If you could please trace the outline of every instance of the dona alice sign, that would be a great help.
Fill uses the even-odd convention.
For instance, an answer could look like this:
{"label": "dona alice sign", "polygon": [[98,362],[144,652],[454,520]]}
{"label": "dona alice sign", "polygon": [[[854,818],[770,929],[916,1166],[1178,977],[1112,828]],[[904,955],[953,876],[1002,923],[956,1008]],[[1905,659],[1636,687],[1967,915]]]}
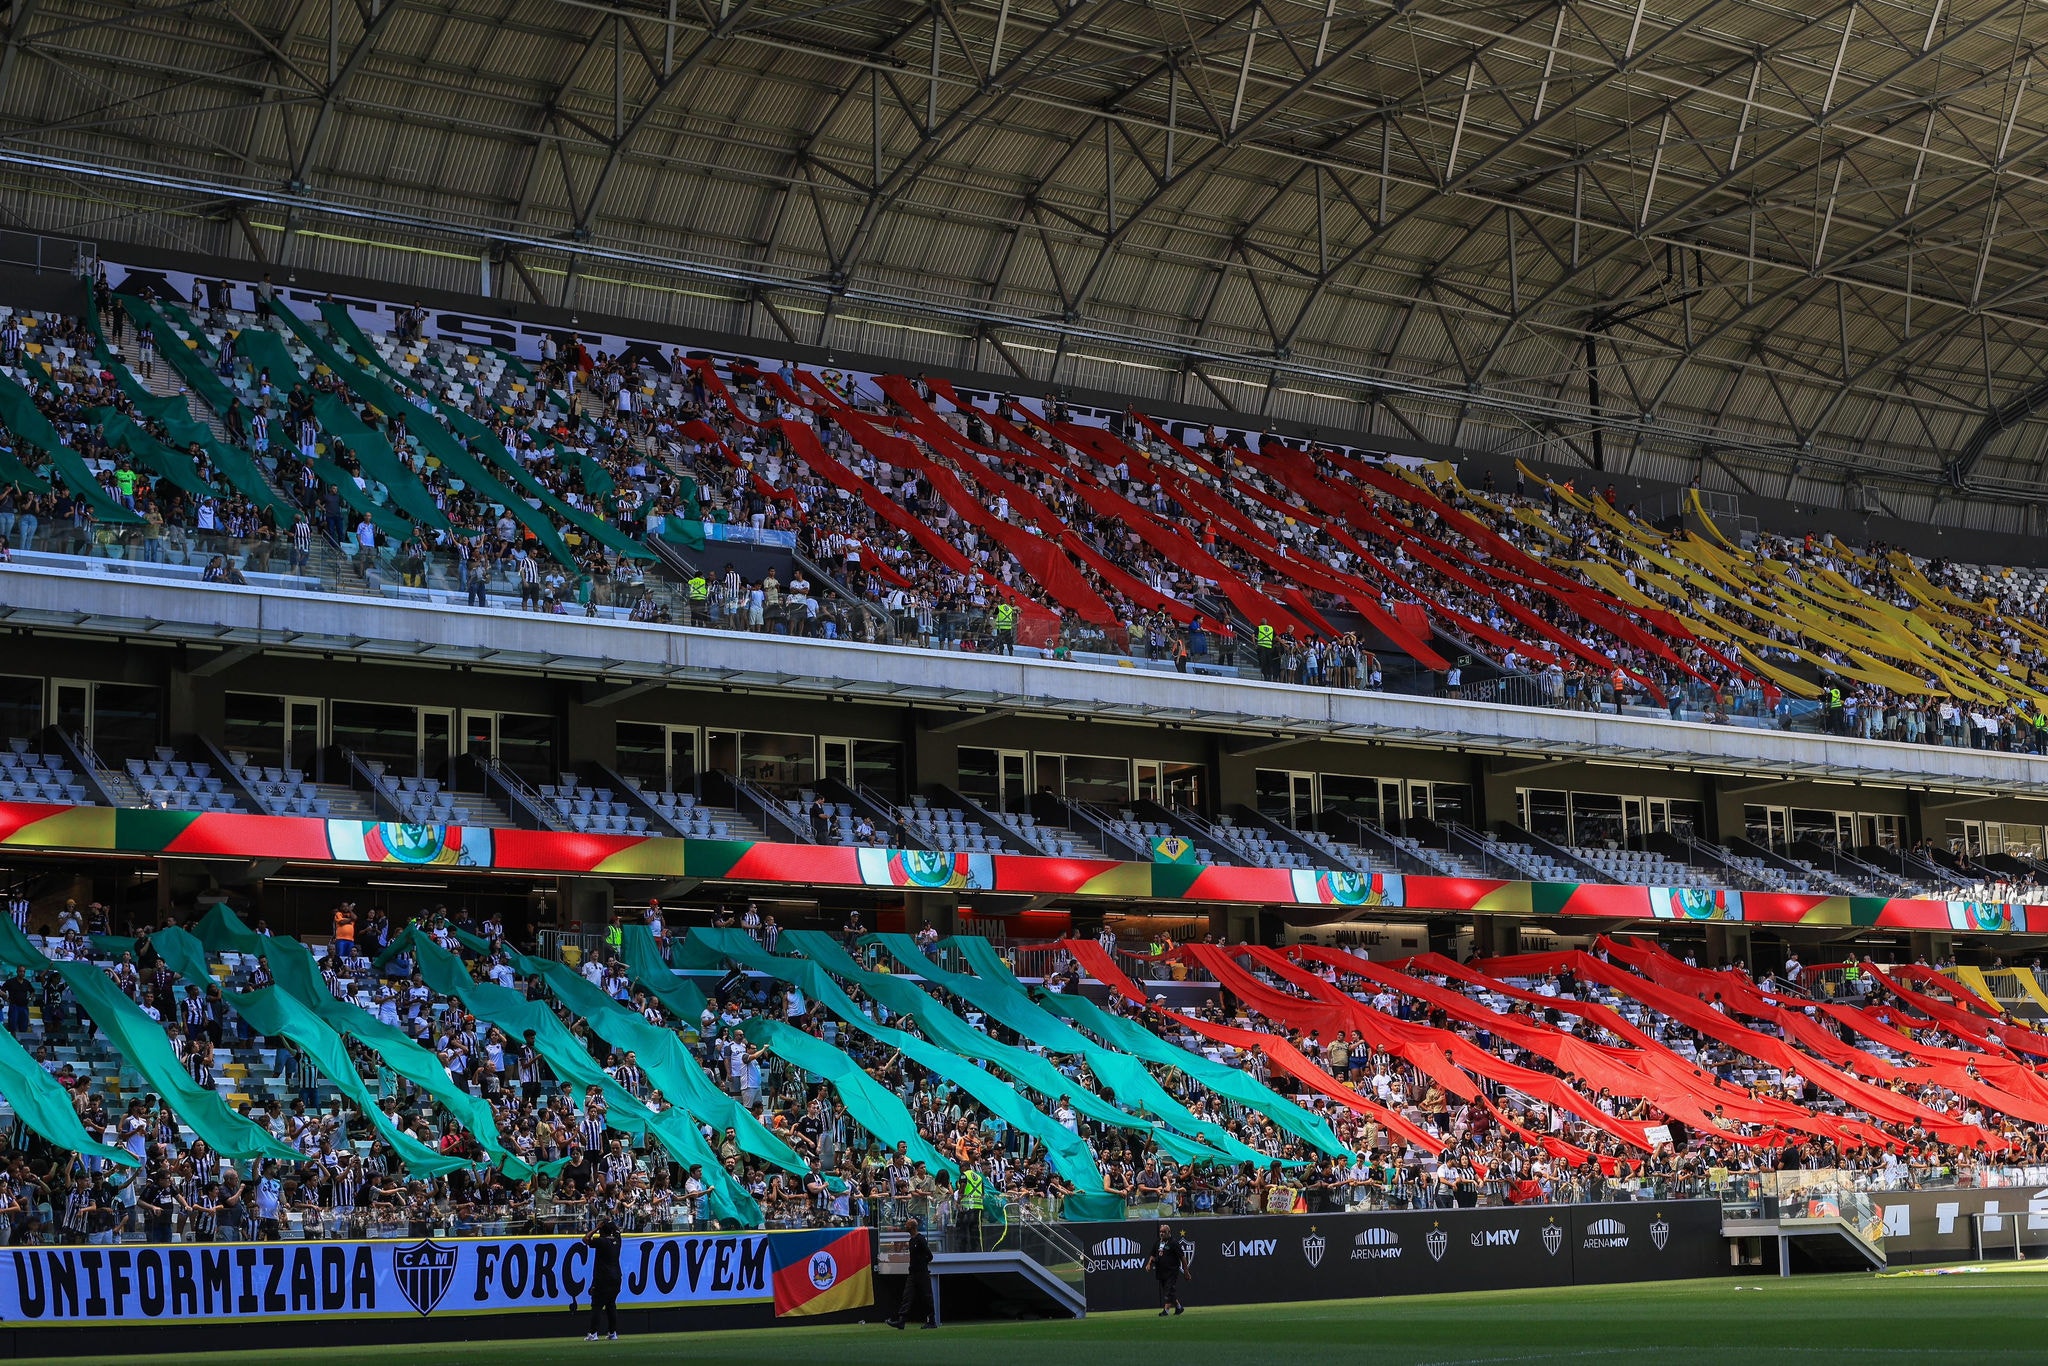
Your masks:
{"label": "dona alice sign", "polygon": [[[0,1320],[13,1327],[152,1322],[215,1322],[262,1317],[420,1317],[567,1309],[572,1301],[588,1299],[592,1250],[574,1238],[538,1238],[145,1246],[31,1247],[0,1249]],[[757,1303],[772,1300],[771,1234],[629,1235],[622,1248],[622,1308]]]}

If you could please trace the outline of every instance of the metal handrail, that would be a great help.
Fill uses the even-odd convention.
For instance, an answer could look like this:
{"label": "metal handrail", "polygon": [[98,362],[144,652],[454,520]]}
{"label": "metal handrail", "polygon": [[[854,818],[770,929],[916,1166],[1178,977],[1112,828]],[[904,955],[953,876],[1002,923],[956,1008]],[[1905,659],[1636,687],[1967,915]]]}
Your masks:
{"label": "metal handrail", "polygon": [[890,615],[853,591],[800,549],[793,551],[793,560],[815,584],[823,586],[852,605],[866,621],[872,623],[880,639],[887,643],[895,643],[897,636],[896,626]]}
{"label": "metal handrail", "polygon": [[1489,842],[1455,821],[1440,821],[1439,825],[1445,833],[1447,852],[1478,860],[1481,866],[1489,875],[1517,880],[1527,877],[1526,873],[1506,858],[1487,846]]}
{"label": "metal handrail", "polygon": [[568,828],[549,802],[544,801],[533,787],[503,764],[499,759],[469,756],[490,782],[495,782],[526,809],[547,830],[562,831]]}
{"label": "metal handrail", "polygon": [[372,814],[381,819],[399,820],[404,816],[395,790],[382,767],[374,769],[352,749],[338,744],[333,747],[341,757],[349,780],[347,785],[353,789],[366,782],[371,802]]}
{"label": "metal handrail", "polygon": [[1020,1202],[1014,1207],[1017,1215],[1016,1223],[1030,1227],[1063,1256],[1076,1261],[1084,1261],[1084,1248],[1060,1229],[1058,1225],[1046,1219],[1041,1211],[1028,1202]]}

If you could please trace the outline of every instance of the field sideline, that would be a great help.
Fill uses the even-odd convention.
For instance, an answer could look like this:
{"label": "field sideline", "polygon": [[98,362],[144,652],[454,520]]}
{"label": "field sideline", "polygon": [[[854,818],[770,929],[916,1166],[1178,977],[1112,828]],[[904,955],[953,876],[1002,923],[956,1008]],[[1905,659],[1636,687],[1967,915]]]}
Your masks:
{"label": "field sideline", "polygon": [[[2039,1362],[2048,1356],[2048,1283],[2031,1276],[1975,1275],[1898,1279],[1852,1275],[1795,1279],[1735,1278],[1653,1285],[1463,1294],[1261,1307],[1201,1308],[1198,1283],[1189,1287],[1190,1312],[1173,1321],[1135,1313],[1095,1315],[1083,1322],[963,1325],[934,1332],[894,1332],[877,1324],[637,1337],[593,1345],[582,1341],[580,1316],[559,1338],[468,1344],[306,1350],[291,1356],[292,1366],[527,1366],[574,1362],[637,1366],[843,1363],[847,1366],[953,1366],[980,1358],[993,1366],[1227,1366],[1256,1362],[1479,1366],[1640,1359],[1666,1366],[1751,1366],[1755,1363],[1818,1366],[1839,1362]],[[64,1359],[79,1363],[148,1361],[166,1366],[274,1366],[276,1353],[228,1353]]]}

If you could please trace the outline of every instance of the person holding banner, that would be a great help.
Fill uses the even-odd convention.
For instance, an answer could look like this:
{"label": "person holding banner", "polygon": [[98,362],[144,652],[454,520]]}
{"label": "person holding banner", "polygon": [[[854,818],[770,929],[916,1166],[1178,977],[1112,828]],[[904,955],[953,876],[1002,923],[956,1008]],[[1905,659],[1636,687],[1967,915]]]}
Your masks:
{"label": "person holding banner", "polygon": [[621,1257],[622,1237],[615,1221],[607,1218],[595,1229],[585,1235],[581,1242],[593,1249],[590,1289],[591,1299],[590,1327],[585,1340],[594,1342],[600,1340],[599,1317],[603,1313],[609,1340],[617,1341],[617,1301],[622,1285]]}

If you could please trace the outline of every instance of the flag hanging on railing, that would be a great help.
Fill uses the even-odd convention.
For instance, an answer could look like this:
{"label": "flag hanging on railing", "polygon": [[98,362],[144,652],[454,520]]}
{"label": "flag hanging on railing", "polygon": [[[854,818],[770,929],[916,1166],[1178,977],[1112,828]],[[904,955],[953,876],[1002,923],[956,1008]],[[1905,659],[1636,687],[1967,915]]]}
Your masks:
{"label": "flag hanging on railing", "polygon": [[819,1231],[808,1235],[792,1235],[771,1242],[773,1261],[774,1310],[777,1316],[816,1315],[870,1306],[874,1303],[870,1230],[863,1228]]}

